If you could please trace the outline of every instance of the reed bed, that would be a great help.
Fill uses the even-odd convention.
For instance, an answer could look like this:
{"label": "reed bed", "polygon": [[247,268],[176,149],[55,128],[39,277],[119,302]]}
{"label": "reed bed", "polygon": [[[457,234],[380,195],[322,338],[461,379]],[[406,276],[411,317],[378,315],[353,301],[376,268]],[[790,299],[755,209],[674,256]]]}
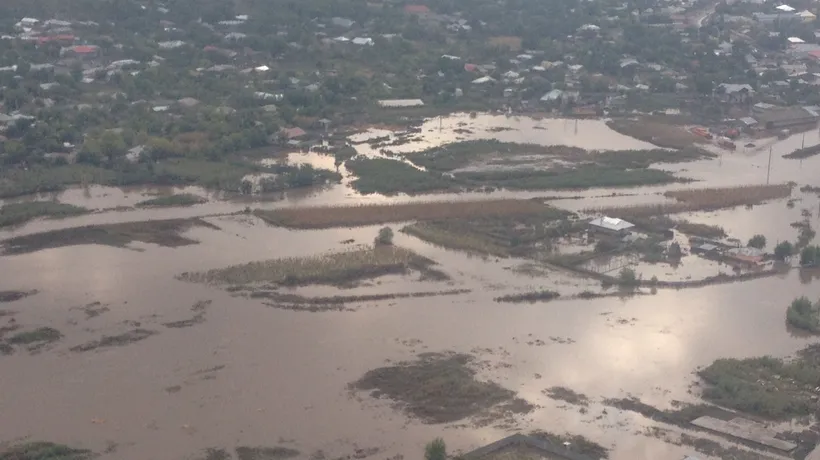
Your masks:
{"label": "reed bed", "polygon": [[739,206],[759,204],[769,200],[787,198],[791,195],[792,186],[787,184],[778,184],[774,185],[761,185],[718,188],[690,189],[664,192],[664,196],[677,200],[673,202],[627,206],[592,208],[584,212],[600,214],[627,219],[633,219],[653,216],[686,212],[715,210]]}
{"label": "reed bed", "polygon": [[771,185],[757,185],[722,188],[689,189],[685,190],[667,191],[664,195],[668,197],[700,207],[709,207],[722,208],[743,205],[757,204],[769,200],[789,197],[792,190],[792,185],[786,184],[775,184]]}
{"label": "reed bed", "polygon": [[500,199],[496,200],[428,202],[384,205],[364,205],[340,207],[315,207],[284,209],[267,211],[257,210],[254,214],[270,224],[292,228],[309,229],[340,227],[350,227],[419,220],[436,220],[452,218],[488,217],[523,215],[531,215],[554,211],[554,209],[535,200],[513,199]]}
{"label": "reed bed", "polygon": [[424,270],[435,263],[404,248],[392,246],[379,246],[371,248],[359,249],[336,253],[307,257],[293,257],[254,262],[201,272],[188,272],[181,274],[179,278],[186,281],[213,284],[245,285],[255,283],[269,283],[286,286],[314,284],[328,284],[335,285],[392,273],[403,273],[410,269]]}

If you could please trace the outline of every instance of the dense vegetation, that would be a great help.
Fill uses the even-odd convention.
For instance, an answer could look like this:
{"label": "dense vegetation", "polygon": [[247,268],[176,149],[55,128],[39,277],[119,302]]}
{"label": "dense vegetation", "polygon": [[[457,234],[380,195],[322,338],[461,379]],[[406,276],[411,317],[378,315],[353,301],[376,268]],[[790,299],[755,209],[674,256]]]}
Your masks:
{"label": "dense vegetation", "polygon": [[820,348],[814,345],[799,352],[795,358],[788,360],[766,357],[742,359],[719,359],[698,373],[707,385],[703,393],[704,398],[722,406],[769,418],[783,420],[815,413],[818,408],[814,390],[820,380]]}
{"label": "dense vegetation", "polygon": [[795,328],[812,333],[820,334],[820,302],[812,303],[807,297],[801,297],[794,300],[787,309],[787,323]]}
{"label": "dense vegetation", "polygon": [[90,460],[96,456],[89,450],[76,449],[63,445],[46,442],[28,442],[28,443],[17,445],[7,448],[0,447],[0,460]]}
{"label": "dense vegetation", "polygon": [[163,196],[142,201],[136,204],[139,207],[164,207],[189,206],[202,203],[207,202],[207,199],[191,194],[175,194],[173,195]]}
{"label": "dense vegetation", "polygon": [[451,181],[440,176],[417,169],[406,163],[395,160],[379,158],[356,158],[347,162],[346,167],[358,177],[351,184],[356,190],[363,194],[378,193],[389,195],[400,193],[414,194],[435,191],[446,190],[454,185]]}
{"label": "dense vegetation", "polygon": [[0,208],[0,227],[4,227],[18,225],[25,223],[31,220],[43,217],[52,218],[61,218],[79,215],[89,212],[88,209],[68,204],[54,202],[36,201],[34,202],[26,202],[6,204]]}

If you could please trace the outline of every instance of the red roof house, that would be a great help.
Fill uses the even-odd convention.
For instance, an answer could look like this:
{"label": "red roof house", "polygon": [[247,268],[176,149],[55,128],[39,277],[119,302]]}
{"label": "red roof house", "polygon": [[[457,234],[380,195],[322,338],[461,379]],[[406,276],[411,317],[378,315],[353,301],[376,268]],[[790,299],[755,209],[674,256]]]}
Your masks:
{"label": "red roof house", "polygon": [[411,14],[429,14],[431,13],[430,9],[426,5],[416,4],[409,4],[404,7],[404,12]]}
{"label": "red roof house", "polygon": [[465,63],[464,66],[464,70],[470,72],[476,72],[478,68],[479,67],[475,64]]}
{"label": "red roof house", "polygon": [[60,34],[62,35],[44,36],[38,37],[37,41],[40,45],[52,42],[57,42],[70,43],[74,42],[76,37],[74,35],[66,34]]}
{"label": "red roof house", "polygon": [[287,139],[292,139],[301,137],[307,134],[304,130],[298,127],[292,128],[286,128],[281,131]]}

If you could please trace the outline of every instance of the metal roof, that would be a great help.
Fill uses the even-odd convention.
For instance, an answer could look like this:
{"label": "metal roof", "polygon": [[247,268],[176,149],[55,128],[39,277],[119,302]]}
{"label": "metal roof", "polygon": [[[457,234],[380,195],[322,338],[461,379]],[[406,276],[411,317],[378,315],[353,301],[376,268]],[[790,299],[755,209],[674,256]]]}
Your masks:
{"label": "metal roof", "polygon": [[613,218],[605,216],[601,216],[603,217],[596,218],[590,221],[589,224],[595,226],[615,231],[619,231],[628,229],[634,227],[633,224],[619,218]]}

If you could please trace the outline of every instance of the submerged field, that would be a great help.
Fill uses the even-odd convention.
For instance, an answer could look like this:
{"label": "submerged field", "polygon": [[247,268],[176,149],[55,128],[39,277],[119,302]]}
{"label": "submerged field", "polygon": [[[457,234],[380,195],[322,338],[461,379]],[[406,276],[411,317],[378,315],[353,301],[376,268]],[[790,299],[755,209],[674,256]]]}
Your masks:
{"label": "submerged field", "polygon": [[382,158],[357,158],[347,162],[348,167],[358,178],[352,182],[352,187],[363,194],[381,193],[386,195],[485,189],[536,190],[588,189],[598,187],[632,187],[663,184],[684,180],[650,166],[660,163],[681,163],[715,156],[705,151],[692,148],[677,151],[661,149],[612,151],[600,152],[565,146],[545,146],[481,140],[456,143],[404,155],[404,159],[412,164],[394,159]]}
{"label": "submerged field", "polygon": [[201,219],[173,219],[165,220],[79,227],[71,228],[15,237],[2,241],[3,253],[7,255],[22,254],[49,248],[94,244],[118,247],[123,247],[135,241],[173,247],[195,244],[198,242],[182,235],[182,233],[193,227],[205,227],[213,229],[219,228]]}
{"label": "submerged field", "polygon": [[412,270],[418,271],[426,276],[445,276],[432,270],[433,261],[420,256],[406,249],[390,245],[378,246],[310,257],[290,258],[248,263],[204,272],[182,273],[180,279],[192,282],[234,285],[244,285],[258,283],[267,283],[284,286],[295,286],[313,284],[323,284],[338,285],[352,283],[364,279],[394,273],[405,273]]}
{"label": "submerged field", "polygon": [[[804,438],[793,457],[803,458],[815,429],[808,415],[817,413],[815,352],[782,359],[809,344],[783,321],[787,304],[797,295],[820,299],[816,270],[788,267],[770,277],[678,291],[662,283],[665,279],[735,274],[732,267],[691,254],[688,237],[713,238],[742,247],[756,232],[767,235],[766,252],[800,232],[810,246],[818,201],[813,194],[796,194],[789,186],[715,187],[708,180],[688,191],[677,185],[647,189],[555,192],[547,196],[509,191],[445,197],[435,203],[359,195],[346,182],[334,188],[224,201],[194,187],[185,191],[211,200],[196,206],[178,190],[75,190],[48,198],[84,207],[84,192],[107,204],[88,208],[109,210],[64,221],[38,221],[4,232],[0,302],[0,358],[4,411],[16,416],[0,421],[0,460],[68,459],[133,460],[384,459],[419,458],[428,442],[441,435],[452,458],[515,432],[528,433],[574,452],[614,460],[699,457],[743,460],[781,458],[785,455],[690,426],[696,415],[738,417],[704,400],[775,422],[797,420],[780,432],[784,439]],[[672,177],[707,165],[732,184],[761,182],[759,175],[732,177],[731,162],[760,162],[752,153],[722,157],[723,170],[702,151],[620,150],[616,154],[565,148],[499,145],[433,148],[424,159],[400,152],[384,157],[415,163],[412,181],[403,182],[388,175],[372,187],[427,187],[422,176],[440,173],[442,179],[487,191],[505,181],[577,181],[581,172],[594,181],[600,171],[613,172],[609,180],[650,176],[660,162]],[[588,237],[585,209],[612,209],[662,201],[667,207],[628,215],[645,239]],[[508,127],[497,136],[536,141],[534,133],[580,144],[587,135],[546,119],[535,132]],[[617,286],[623,261],[634,268],[632,283]],[[384,224],[393,224],[393,240],[372,245]],[[463,130],[480,131],[465,113]],[[126,194],[129,211],[112,211]],[[42,439],[58,444],[20,446]],[[386,148],[402,147],[388,138]],[[220,176],[217,166],[206,175]]]}

